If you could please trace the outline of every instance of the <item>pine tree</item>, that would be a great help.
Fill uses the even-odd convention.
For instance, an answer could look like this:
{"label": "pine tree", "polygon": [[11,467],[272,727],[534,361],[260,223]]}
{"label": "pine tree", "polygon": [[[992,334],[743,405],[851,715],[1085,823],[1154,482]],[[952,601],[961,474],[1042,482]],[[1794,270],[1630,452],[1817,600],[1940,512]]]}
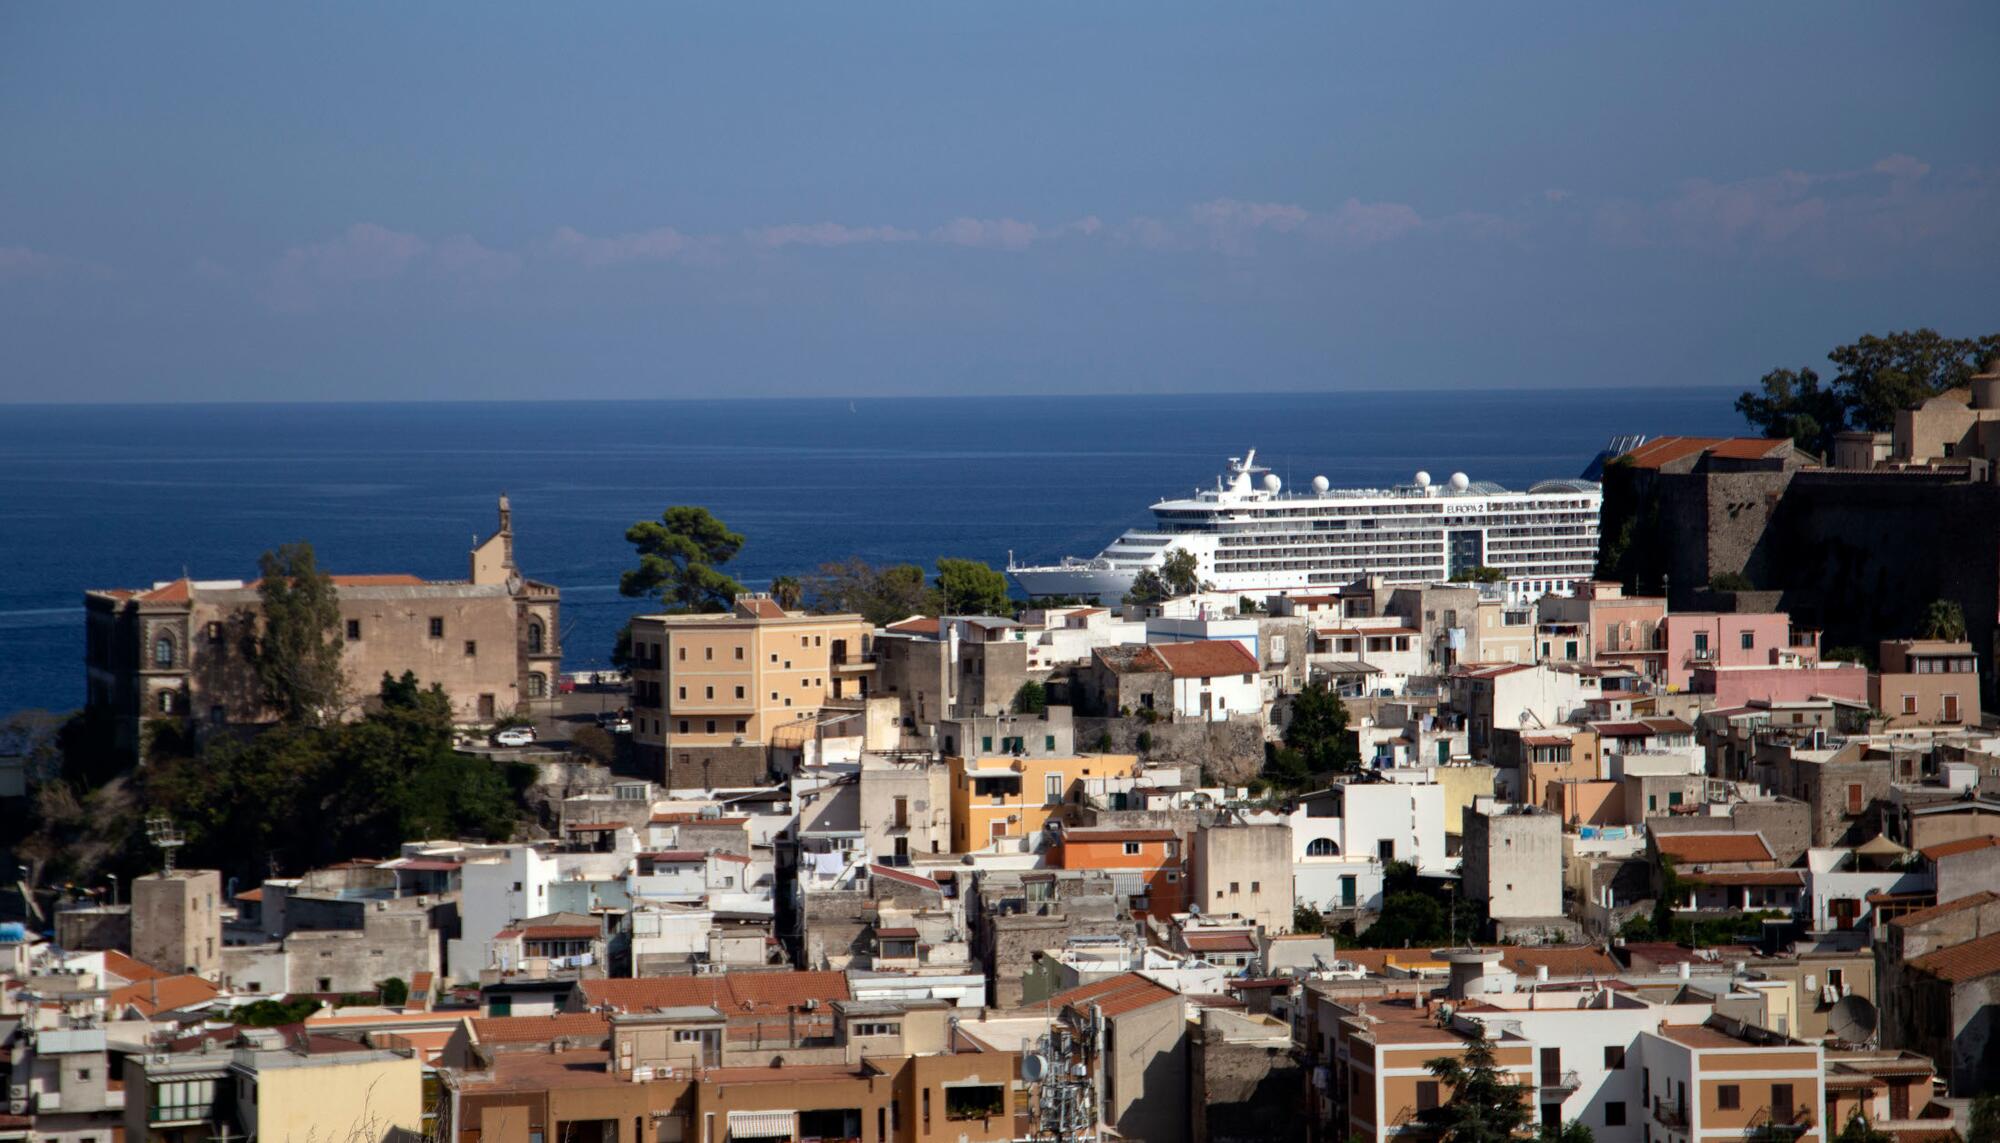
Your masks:
{"label": "pine tree", "polygon": [[1468,1043],[1462,1055],[1435,1058],[1425,1066],[1449,1091],[1438,1106],[1418,1112],[1418,1121],[1435,1134],[1439,1143],[1515,1143],[1532,1121],[1533,1113],[1526,1098],[1526,1089],[1503,1074],[1496,1063],[1493,1043],[1481,1029]]}

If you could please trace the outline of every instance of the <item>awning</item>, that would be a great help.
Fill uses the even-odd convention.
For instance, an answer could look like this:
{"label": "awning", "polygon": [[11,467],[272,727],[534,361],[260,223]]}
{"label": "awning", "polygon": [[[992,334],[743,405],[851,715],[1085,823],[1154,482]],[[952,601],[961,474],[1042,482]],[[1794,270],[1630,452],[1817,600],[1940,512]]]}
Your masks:
{"label": "awning", "polygon": [[968,769],[965,773],[965,777],[972,779],[998,779],[1002,778],[1019,780],[1022,776],[1022,772],[1009,768],[998,769],[987,768],[983,769]]}
{"label": "awning", "polygon": [[789,1110],[763,1111],[732,1111],[728,1113],[728,1128],[731,1138],[738,1140],[761,1139],[789,1139],[794,1135],[795,1112]]}

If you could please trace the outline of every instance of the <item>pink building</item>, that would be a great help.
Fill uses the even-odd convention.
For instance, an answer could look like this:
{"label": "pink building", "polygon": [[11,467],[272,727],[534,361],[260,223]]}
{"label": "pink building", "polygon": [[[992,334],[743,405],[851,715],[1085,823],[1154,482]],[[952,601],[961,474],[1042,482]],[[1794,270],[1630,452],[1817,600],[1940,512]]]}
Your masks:
{"label": "pink building", "polygon": [[1696,667],[1793,667],[1820,661],[1817,632],[1793,629],[1787,613],[1744,613],[1676,612],[1667,615],[1662,624],[1666,659],[1662,680],[1672,689],[1690,689]]}
{"label": "pink building", "polygon": [[1870,672],[1860,664],[1837,662],[1774,666],[1727,666],[1699,665],[1692,670],[1691,691],[1717,695],[1716,709],[1745,706],[1753,702],[1784,703],[1803,702],[1818,698],[1844,700],[1866,707],[1869,703]]}
{"label": "pink building", "polygon": [[1614,662],[1655,678],[1660,677],[1667,653],[1660,628],[1667,612],[1665,597],[1625,595],[1619,583],[1602,581],[1587,581],[1577,586],[1574,597],[1546,597],[1538,604],[1541,631],[1538,635],[1539,658],[1553,661]]}

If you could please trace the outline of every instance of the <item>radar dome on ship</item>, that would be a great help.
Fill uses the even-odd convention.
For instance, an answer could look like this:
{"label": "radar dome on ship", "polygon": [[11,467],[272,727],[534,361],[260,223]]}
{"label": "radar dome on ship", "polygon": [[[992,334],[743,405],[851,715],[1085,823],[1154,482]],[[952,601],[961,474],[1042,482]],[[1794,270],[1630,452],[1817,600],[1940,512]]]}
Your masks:
{"label": "radar dome on ship", "polygon": [[1323,474],[1313,477],[1312,486],[1316,493],[1324,494],[1330,490],[1330,481]]}
{"label": "radar dome on ship", "polygon": [[1449,482],[1451,487],[1457,491],[1464,491],[1469,487],[1470,481],[1468,476],[1463,472],[1454,472],[1451,476]]}
{"label": "radar dome on ship", "polygon": [[1280,491],[1283,483],[1280,477],[1274,473],[1267,473],[1263,479],[1263,485],[1266,491],[1274,494]]}
{"label": "radar dome on ship", "polygon": [[1426,471],[1420,470],[1415,474],[1414,483],[1420,487],[1428,487],[1431,483],[1431,475]]}

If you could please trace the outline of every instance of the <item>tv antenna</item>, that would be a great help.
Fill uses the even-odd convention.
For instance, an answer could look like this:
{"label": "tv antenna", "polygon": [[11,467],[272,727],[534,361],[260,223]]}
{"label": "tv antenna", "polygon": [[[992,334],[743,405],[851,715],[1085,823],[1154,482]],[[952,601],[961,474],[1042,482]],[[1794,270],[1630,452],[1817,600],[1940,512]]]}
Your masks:
{"label": "tv antenna", "polygon": [[171,876],[175,870],[176,849],[186,844],[185,835],[173,823],[171,818],[164,812],[156,811],[148,816],[146,824],[148,842],[162,851],[165,876]]}

